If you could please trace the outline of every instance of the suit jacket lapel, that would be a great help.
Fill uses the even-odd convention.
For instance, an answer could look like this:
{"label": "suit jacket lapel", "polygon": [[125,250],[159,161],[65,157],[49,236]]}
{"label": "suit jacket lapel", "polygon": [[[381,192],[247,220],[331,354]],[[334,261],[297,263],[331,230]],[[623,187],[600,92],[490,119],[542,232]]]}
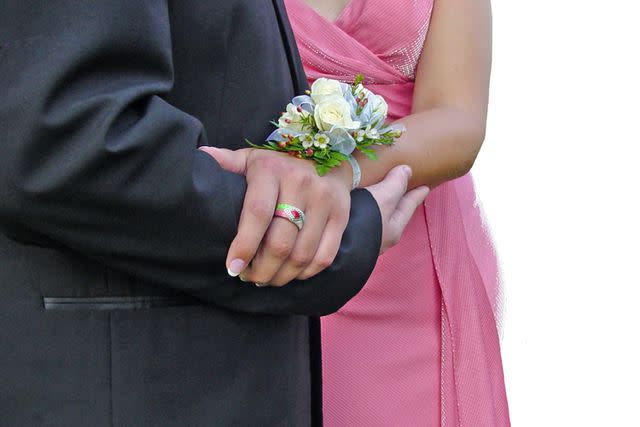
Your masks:
{"label": "suit jacket lapel", "polygon": [[296,95],[301,95],[308,87],[307,81],[294,36],[286,11],[286,9],[282,0],[272,0],[274,5],[280,29],[287,54],[289,65],[294,83]]}

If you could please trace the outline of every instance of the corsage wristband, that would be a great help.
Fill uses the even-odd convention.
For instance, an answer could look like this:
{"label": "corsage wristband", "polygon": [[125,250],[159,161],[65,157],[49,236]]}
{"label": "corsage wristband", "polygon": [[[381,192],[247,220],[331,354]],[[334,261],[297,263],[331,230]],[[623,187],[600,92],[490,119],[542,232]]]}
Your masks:
{"label": "corsage wristband", "polygon": [[357,188],[360,184],[361,180],[361,169],[358,162],[353,155],[349,155],[348,160],[352,168],[353,172],[353,179],[352,190]]}

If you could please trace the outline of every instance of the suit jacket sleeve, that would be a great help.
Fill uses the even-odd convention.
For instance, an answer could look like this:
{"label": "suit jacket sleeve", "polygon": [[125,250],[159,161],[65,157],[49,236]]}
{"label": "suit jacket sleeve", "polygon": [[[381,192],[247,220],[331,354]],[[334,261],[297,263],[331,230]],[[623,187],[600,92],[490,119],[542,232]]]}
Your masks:
{"label": "suit jacket sleeve", "polygon": [[351,218],[335,264],[319,276],[281,288],[258,288],[227,277],[224,261],[228,247],[235,234],[246,185],[243,177],[223,171],[214,160],[196,148],[208,144],[200,121],[166,102],[163,96],[171,90],[173,70],[167,4],[157,0],[106,0],[86,2],[7,1],[0,8],[0,142],[0,226],[8,235],[29,236],[37,241],[58,244],[148,281],[177,289],[231,310],[255,313],[320,315],[335,311],[360,290],[373,269],[380,243],[381,223],[377,206],[368,191],[353,192]]}

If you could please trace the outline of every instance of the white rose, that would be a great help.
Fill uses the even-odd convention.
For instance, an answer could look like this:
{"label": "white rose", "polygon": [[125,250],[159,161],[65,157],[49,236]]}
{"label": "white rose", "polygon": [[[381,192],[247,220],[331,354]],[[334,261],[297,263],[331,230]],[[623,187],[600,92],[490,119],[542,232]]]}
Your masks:
{"label": "white rose", "polygon": [[307,111],[300,109],[301,111],[295,105],[291,103],[287,105],[286,112],[279,118],[278,123],[279,128],[285,128],[289,129],[293,131],[303,131],[304,126],[303,119],[309,116],[309,114]]}
{"label": "white rose", "polygon": [[312,84],[311,89],[311,93],[310,95],[314,102],[317,104],[321,102],[325,99],[329,97],[336,96],[342,96],[343,93],[341,83],[335,80],[324,78],[319,78]]}
{"label": "white rose", "polygon": [[321,103],[317,104],[314,112],[314,116],[317,127],[322,131],[329,131],[335,126],[347,129],[356,129],[360,127],[360,122],[353,121],[351,107],[347,101],[341,96],[334,96],[324,99]]}

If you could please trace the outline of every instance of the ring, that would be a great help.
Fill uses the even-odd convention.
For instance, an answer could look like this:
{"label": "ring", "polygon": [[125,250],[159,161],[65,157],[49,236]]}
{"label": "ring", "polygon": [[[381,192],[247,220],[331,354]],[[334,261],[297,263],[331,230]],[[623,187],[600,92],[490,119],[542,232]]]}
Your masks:
{"label": "ring", "polygon": [[279,203],[276,208],[274,216],[283,218],[288,220],[298,227],[299,230],[301,230],[303,226],[305,218],[305,215],[303,211],[291,205],[283,203]]}

